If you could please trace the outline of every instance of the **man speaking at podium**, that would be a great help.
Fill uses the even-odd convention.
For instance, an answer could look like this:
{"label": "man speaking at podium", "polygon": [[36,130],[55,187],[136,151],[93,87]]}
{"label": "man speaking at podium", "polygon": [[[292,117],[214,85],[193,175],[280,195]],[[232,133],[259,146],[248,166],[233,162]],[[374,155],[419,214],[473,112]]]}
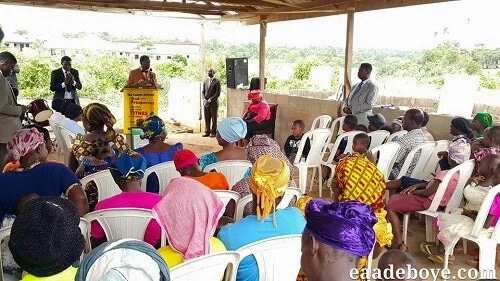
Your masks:
{"label": "man speaking at podium", "polygon": [[127,86],[135,88],[142,87],[157,88],[157,83],[156,74],[152,70],[150,66],[150,60],[148,56],[144,55],[140,57],[140,63],[141,67],[133,70],[129,73],[128,83]]}

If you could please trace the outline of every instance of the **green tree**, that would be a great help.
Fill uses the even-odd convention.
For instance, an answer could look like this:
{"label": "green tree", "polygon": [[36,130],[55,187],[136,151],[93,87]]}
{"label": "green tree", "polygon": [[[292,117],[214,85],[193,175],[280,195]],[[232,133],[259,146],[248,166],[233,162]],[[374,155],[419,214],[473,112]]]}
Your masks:
{"label": "green tree", "polygon": [[21,70],[18,77],[19,81],[19,86],[22,96],[33,99],[40,98],[46,98],[51,96],[50,85],[50,80],[51,70],[54,65],[51,61],[45,59],[39,58],[29,58],[19,57],[19,65],[21,66]]}

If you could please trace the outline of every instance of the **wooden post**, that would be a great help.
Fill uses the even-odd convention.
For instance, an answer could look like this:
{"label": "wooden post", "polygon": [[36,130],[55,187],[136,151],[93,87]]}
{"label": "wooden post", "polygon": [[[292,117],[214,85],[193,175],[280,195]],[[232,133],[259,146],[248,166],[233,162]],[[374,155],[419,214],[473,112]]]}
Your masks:
{"label": "wooden post", "polygon": [[261,91],[264,91],[265,83],[265,65],[266,43],[267,23],[263,20],[265,19],[261,17],[260,24],[260,31],[259,52],[259,77],[260,87]]}
{"label": "wooden post", "polygon": [[353,39],[354,17],[354,10],[348,12],[347,17],[346,43],[345,50],[344,74],[344,100],[349,96],[351,88],[351,73],[352,63],[353,43]]}

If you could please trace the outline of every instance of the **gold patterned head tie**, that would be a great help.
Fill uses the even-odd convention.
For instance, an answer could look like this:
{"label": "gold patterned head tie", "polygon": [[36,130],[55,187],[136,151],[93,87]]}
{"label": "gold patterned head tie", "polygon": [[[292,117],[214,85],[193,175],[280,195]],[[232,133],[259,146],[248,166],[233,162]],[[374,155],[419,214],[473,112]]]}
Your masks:
{"label": "gold patterned head tie", "polygon": [[255,163],[252,169],[252,174],[250,187],[252,192],[256,196],[257,216],[260,220],[267,218],[271,212],[275,210],[276,199],[283,196],[288,186],[290,171],[288,166],[285,161],[273,157],[269,155],[262,155]]}

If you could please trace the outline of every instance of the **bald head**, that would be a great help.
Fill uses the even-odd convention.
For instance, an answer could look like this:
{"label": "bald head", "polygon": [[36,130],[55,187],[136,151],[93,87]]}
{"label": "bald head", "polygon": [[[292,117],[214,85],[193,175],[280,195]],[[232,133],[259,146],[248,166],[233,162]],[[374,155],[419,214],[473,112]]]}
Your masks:
{"label": "bald head", "polygon": [[403,119],[403,128],[408,131],[421,128],[424,123],[425,119],[423,110],[418,109],[411,109],[407,111],[406,112]]}
{"label": "bald head", "polygon": [[398,280],[403,281],[405,280],[410,280],[406,278],[397,278],[396,273],[398,269],[402,270],[403,269],[408,278],[408,268],[416,268],[416,262],[414,258],[409,254],[401,250],[393,249],[394,250],[389,250],[382,255],[378,263],[378,267],[381,272],[383,277],[380,281]]}

